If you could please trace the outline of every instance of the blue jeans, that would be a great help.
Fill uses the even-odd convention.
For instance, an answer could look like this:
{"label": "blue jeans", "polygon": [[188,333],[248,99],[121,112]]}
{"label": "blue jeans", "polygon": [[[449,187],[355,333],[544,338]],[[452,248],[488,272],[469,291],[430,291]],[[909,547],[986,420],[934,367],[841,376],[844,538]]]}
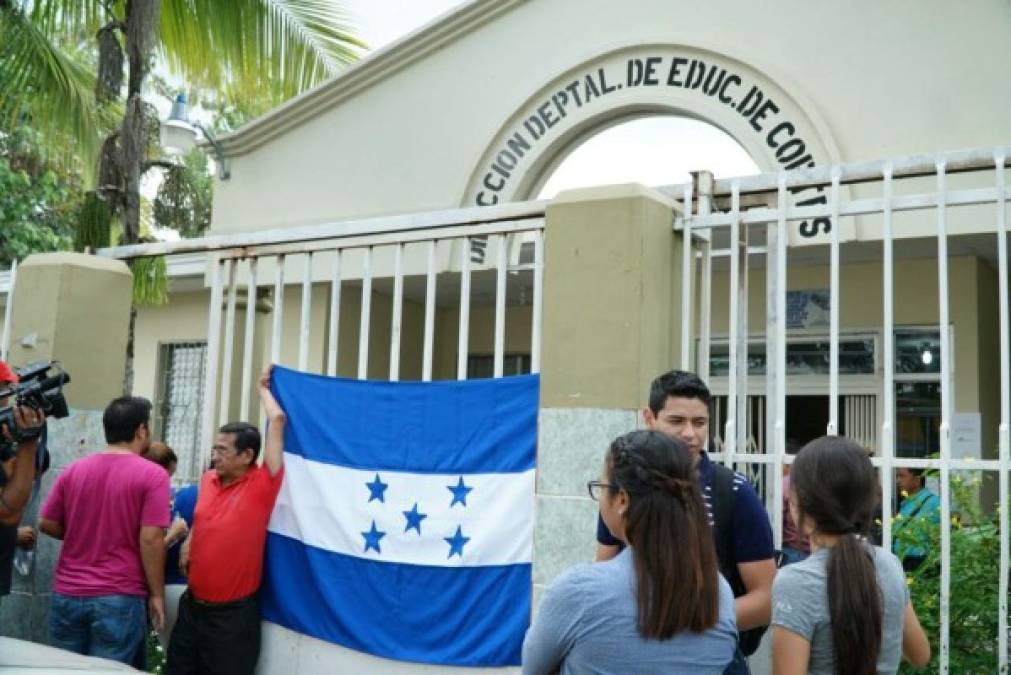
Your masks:
{"label": "blue jeans", "polygon": [[80,654],[110,659],[130,665],[136,654],[145,635],[146,621],[146,603],[144,597],[119,595],[88,597],[76,597],[53,593],[50,616],[50,641],[53,646]]}
{"label": "blue jeans", "polygon": [[724,675],[750,675],[749,665],[747,659],[738,647],[735,651],[734,657],[724,671]]}

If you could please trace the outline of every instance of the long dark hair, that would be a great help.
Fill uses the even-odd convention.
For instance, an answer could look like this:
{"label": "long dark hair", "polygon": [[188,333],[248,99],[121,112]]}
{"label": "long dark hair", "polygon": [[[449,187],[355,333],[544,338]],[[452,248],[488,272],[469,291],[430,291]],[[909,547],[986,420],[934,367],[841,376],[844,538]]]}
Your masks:
{"label": "long dark hair", "polygon": [[628,544],[632,548],[635,568],[639,632],[647,638],[665,639],[684,631],[700,632],[713,627],[719,618],[719,585],[717,560],[706,510],[696,478],[691,453],[681,442],[657,431],[635,431],[613,440],[607,456],[608,481],[629,495],[629,505],[625,517],[625,533]]}
{"label": "long dark hair", "polygon": [[866,452],[857,443],[842,437],[822,437],[807,444],[799,453],[791,471],[791,487],[800,515],[799,527],[810,521],[817,533],[839,536],[837,543],[831,547],[828,568],[828,595],[836,672],[847,675],[875,675],[881,646],[883,607],[881,593],[875,571],[872,548],[858,537],[869,533],[877,502],[877,475]]}

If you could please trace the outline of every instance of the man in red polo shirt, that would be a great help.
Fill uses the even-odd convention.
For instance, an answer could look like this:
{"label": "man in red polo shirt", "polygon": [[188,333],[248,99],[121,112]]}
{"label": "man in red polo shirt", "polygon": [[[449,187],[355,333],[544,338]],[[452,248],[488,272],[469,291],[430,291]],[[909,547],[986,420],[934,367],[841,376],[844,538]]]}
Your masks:
{"label": "man in red polo shirt", "polygon": [[270,366],[260,378],[259,391],[269,423],[263,465],[256,465],[261,443],[258,429],[247,423],[230,423],[220,429],[212,449],[213,468],[202,476],[190,534],[180,553],[180,568],[188,576],[189,588],[180,598],[177,621],[170,637],[166,675],[253,674],[259,656],[261,623],[257,592],[260,586],[267,526],[283,477],[283,432],[286,416],[270,391]]}

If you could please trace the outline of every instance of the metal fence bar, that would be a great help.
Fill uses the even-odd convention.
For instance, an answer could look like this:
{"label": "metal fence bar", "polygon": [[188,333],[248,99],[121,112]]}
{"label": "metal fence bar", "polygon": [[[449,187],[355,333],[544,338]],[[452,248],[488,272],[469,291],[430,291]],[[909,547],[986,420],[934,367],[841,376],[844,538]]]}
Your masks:
{"label": "metal fence bar", "polygon": [[508,237],[504,234],[497,237],[498,251],[497,256],[495,314],[494,352],[494,378],[503,377],[504,367],[505,329],[506,286],[508,260],[507,253]]}
{"label": "metal fence bar", "polygon": [[334,253],[333,263],[331,271],[331,284],[329,318],[327,369],[327,375],[336,377],[337,373],[339,341],[341,286],[341,276],[342,250],[338,249]]}
{"label": "metal fence bar", "polygon": [[246,306],[242,362],[242,371],[239,418],[243,420],[250,418],[250,403],[252,384],[253,355],[257,298],[257,275],[258,259],[254,257],[249,260],[249,275],[246,286]]}
{"label": "metal fence bar", "polygon": [[403,273],[402,269],[403,245],[399,244],[394,247],[394,285],[392,303],[391,332],[390,345],[389,372],[389,381],[399,381],[399,374],[403,301]]}
{"label": "metal fence bar", "polygon": [[708,381],[710,366],[710,350],[712,307],[712,248],[711,241],[707,239],[702,242],[702,255],[700,263],[702,277],[700,292],[699,343],[697,353],[697,371],[704,381]]}
{"label": "metal fence bar", "polygon": [[833,170],[830,198],[831,210],[830,273],[830,379],[828,435],[837,435],[839,427],[838,421],[839,407],[839,314],[841,296],[840,291],[840,233],[841,225],[839,213],[839,199],[840,177],[839,172]]}
{"label": "metal fence bar", "polygon": [[883,339],[884,365],[883,417],[880,443],[882,459],[881,481],[882,491],[882,533],[883,549],[892,551],[893,490],[894,482],[893,464],[895,437],[894,417],[895,413],[894,397],[895,393],[894,298],[894,278],[893,219],[891,207],[892,187],[892,167],[886,163],[883,172],[883,278]]}
{"label": "metal fence bar", "polygon": [[947,674],[949,665],[950,633],[950,567],[951,521],[950,472],[951,448],[950,428],[951,422],[951,361],[948,259],[946,209],[943,197],[945,190],[945,160],[939,160],[936,164],[938,200],[937,221],[939,304],[939,321],[941,364],[940,478],[941,504],[941,557],[939,666],[941,674]]}
{"label": "metal fence bar", "polygon": [[773,314],[767,325],[767,335],[773,335],[772,341],[767,340],[766,361],[773,367],[766,373],[771,384],[768,388],[767,401],[772,404],[771,442],[765,452],[774,451],[776,460],[773,471],[773,523],[774,543],[777,549],[782,549],[783,521],[783,464],[785,452],[785,415],[786,411],[785,378],[786,373],[785,348],[786,343],[787,243],[789,235],[786,208],[788,197],[785,177],[781,173],[777,198],[780,216],[774,230],[775,236],[768,241],[768,249],[775,252],[766,267],[766,274],[775,280],[771,294]]}
{"label": "metal fence bar", "polygon": [[11,336],[13,312],[14,296],[18,264],[17,260],[12,260],[9,272],[9,283],[5,307],[5,314],[3,332],[0,338],[0,360],[6,362],[8,358]]}
{"label": "metal fence bar", "polygon": [[1004,674],[1008,669],[1008,613],[1009,571],[1011,564],[1011,533],[1009,529],[1009,478],[1008,473],[1011,468],[1011,344],[1011,322],[1009,316],[1007,228],[1005,203],[1006,197],[1005,156],[998,152],[994,156],[997,192],[996,206],[997,214],[996,222],[998,255],[999,307],[1001,409],[998,442],[998,460],[1001,466],[998,476],[999,486],[999,521],[1000,543],[999,566],[998,641],[998,672]]}
{"label": "metal fence bar", "polygon": [[234,342],[237,290],[236,278],[239,261],[234,259],[225,262],[228,267],[228,292],[225,325],[225,334],[223,348],[222,371],[219,412],[219,426],[223,426],[229,421],[230,413],[231,378],[234,348]]}
{"label": "metal fence bar", "polygon": [[211,291],[209,304],[207,353],[205,365],[202,422],[197,477],[208,464],[215,426],[213,416],[216,400],[215,394],[218,370],[220,342],[222,291],[222,261],[214,260],[212,264],[211,277]]}
{"label": "metal fence bar", "polygon": [[[324,242],[319,246],[324,250],[338,247],[346,249],[355,246],[346,242],[350,238],[359,236],[373,239],[391,235],[395,241],[414,241],[413,237],[421,235],[422,240],[447,236],[428,233],[453,228],[470,236],[483,233],[490,227],[494,231],[501,231],[509,228],[532,229],[522,225],[514,225],[519,221],[543,221],[547,200],[500,204],[495,206],[462,208],[398,215],[390,215],[305,226],[286,227],[239,234],[217,235],[167,242],[158,242],[98,249],[96,256],[123,259],[200,252],[214,252],[256,249],[257,255],[280,254],[272,246],[280,244],[298,247],[299,252],[311,249],[312,242]],[[339,239],[340,243],[324,241]]]}
{"label": "metal fence bar", "polygon": [[531,373],[540,373],[541,367],[541,335],[543,320],[542,312],[543,300],[544,254],[544,235],[542,231],[535,231],[534,236],[534,259],[533,282],[532,326],[531,335]]}
{"label": "metal fence bar", "polygon": [[[994,188],[978,188],[972,189],[949,191],[943,196],[947,206],[991,205],[996,199],[996,192]],[[928,193],[893,196],[891,207],[894,212],[900,212],[936,209],[938,202],[938,195],[932,192]],[[842,216],[853,216],[878,214],[884,209],[881,197],[840,201],[838,213]],[[815,205],[813,206],[791,206],[787,211],[788,219],[799,220],[831,217],[833,211],[831,205]],[[760,224],[776,221],[776,209],[757,207],[748,210],[740,216],[743,224]],[[698,230],[729,226],[730,218],[729,213],[722,212],[693,219],[692,228]]]}
{"label": "metal fence bar", "polygon": [[682,237],[683,254],[682,259],[681,304],[682,323],[681,328],[681,369],[688,371],[692,370],[690,356],[693,336],[692,331],[692,279],[694,275],[695,260],[692,246],[691,215],[693,186],[689,185],[685,187],[683,207],[685,216],[683,220]]}
{"label": "metal fence bar", "polygon": [[[737,335],[738,344],[737,379],[737,418],[735,450],[729,457],[729,465],[733,467],[734,463],[741,460],[737,454],[750,452],[748,443],[753,417],[748,401],[749,353],[749,298],[750,256],[749,251],[750,231],[747,225],[739,225],[739,239],[736,245],[739,250],[738,261],[740,268],[738,276]],[[740,190],[732,188],[732,208],[740,215]]]}
{"label": "metal fence bar", "polygon": [[437,243],[434,239],[428,242],[427,259],[427,270],[423,346],[422,381],[431,381],[433,369],[433,356],[435,332],[436,293],[437,289],[436,263]]}
{"label": "metal fence bar", "polygon": [[464,237],[461,241],[460,257],[461,281],[459,311],[459,322],[457,360],[457,380],[467,380],[467,371],[469,340],[469,327],[471,284],[470,251],[470,237]]}
{"label": "metal fence bar", "polygon": [[739,335],[740,325],[739,320],[741,295],[738,290],[742,282],[740,264],[741,249],[739,243],[741,239],[739,212],[739,192],[735,187],[733,191],[731,214],[736,217],[731,218],[730,241],[731,250],[729,300],[728,388],[726,421],[724,438],[723,459],[725,464],[732,465],[734,454],[742,449],[737,446],[737,427],[744,424],[739,418],[742,411],[737,407],[739,380]]}
{"label": "metal fence bar", "polygon": [[310,252],[305,255],[304,260],[300,325],[300,332],[298,354],[298,369],[302,371],[308,370],[308,363],[311,332],[311,316],[313,272],[312,267],[313,254]]}
{"label": "metal fence bar", "polygon": [[271,346],[271,363],[280,363],[283,336],[283,312],[285,287],[284,282],[285,255],[280,255],[275,258],[276,266],[276,274],[274,290],[273,316]]}
{"label": "metal fence bar", "polygon": [[364,249],[361,295],[361,302],[357,378],[361,380],[367,378],[369,343],[372,282],[372,260],[373,250],[371,246]]}

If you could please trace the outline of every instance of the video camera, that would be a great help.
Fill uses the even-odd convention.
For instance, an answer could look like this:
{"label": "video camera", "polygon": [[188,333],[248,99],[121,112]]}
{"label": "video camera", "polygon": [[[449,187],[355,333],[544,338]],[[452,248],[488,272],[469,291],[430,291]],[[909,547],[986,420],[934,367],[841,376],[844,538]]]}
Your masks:
{"label": "video camera", "polygon": [[[29,407],[44,413],[47,417],[62,418],[69,414],[69,409],[62,390],[64,385],[70,382],[70,377],[57,361],[39,361],[14,370],[20,382],[7,384],[0,389],[0,401],[6,400],[6,406],[0,409],[0,428],[5,424],[16,441],[26,440],[37,436],[39,431],[18,429],[14,416],[14,407],[19,406]],[[13,449],[8,441],[0,436],[0,446],[9,446],[0,448],[0,458]]]}

